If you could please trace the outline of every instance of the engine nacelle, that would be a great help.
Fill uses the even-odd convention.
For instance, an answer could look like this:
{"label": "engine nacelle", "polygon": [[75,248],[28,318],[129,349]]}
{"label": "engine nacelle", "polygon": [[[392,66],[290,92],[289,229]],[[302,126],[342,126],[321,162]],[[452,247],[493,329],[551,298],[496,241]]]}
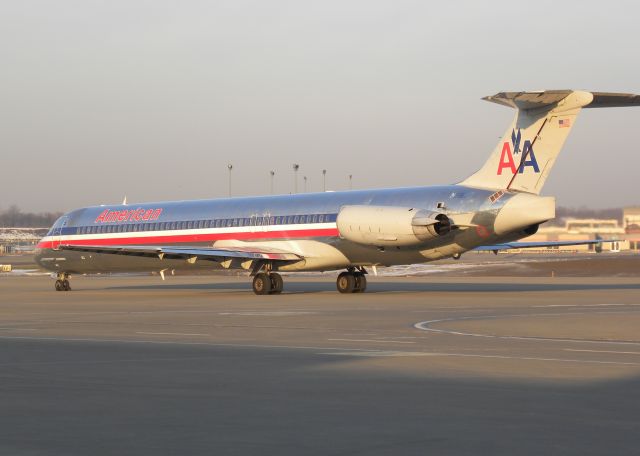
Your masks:
{"label": "engine nacelle", "polygon": [[451,229],[451,221],[445,214],[421,209],[404,207],[359,205],[342,207],[337,217],[337,227],[341,237],[358,244],[377,246],[412,246],[421,244],[429,240],[449,233]]}

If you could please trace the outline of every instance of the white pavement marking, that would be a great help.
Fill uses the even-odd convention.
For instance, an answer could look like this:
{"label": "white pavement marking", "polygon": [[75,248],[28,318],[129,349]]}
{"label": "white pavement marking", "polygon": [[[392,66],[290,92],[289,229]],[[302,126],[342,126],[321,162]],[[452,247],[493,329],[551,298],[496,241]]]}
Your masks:
{"label": "white pavement marking", "polygon": [[208,336],[211,334],[197,333],[186,333],[164,332],[136,332],[136,334],[147,335],[169,335],[190,336]]}
{"label": "white pavement marking", "polygon": [[38,331],[38,329],[30,328],[0,328],[0,330],[7,331]]}
{"label": "white pavement marking", "polygon": [[224,316],[288,316],[307,315],[316,314],[316,312],[302,311],[245,311],[241,312],[222,312],[217,315]]}
{"label": "white pavement marking", "polygon": [[[218,343],[175,341],[139,340],[115,339],[77,338],[42,337],[18,336],[0,336],[0,340],[20,340],[66,342],[122,343],[157,345],[207,346],[212,347],[241,348],[266,349],[280,349],[303,350],[325,351],[330,353],[351,352],[355,354],[362,353],[374,354],[379,353],[389,353],[388,351],[356,348],[334,347],[300,346],[274,345],[244,344]],[[451,357],[478,358],[514,360],[523,360],[557,362],[587,364],[619,365],[630,366],[640,366],[640,362],[625,362],[594,360],[528,357],[493,355],[468,354],[463,353],[416,352],[399,352],[406,356],[410,353],[416,356]]]}
{"label": "white pavement marking", "polygon": [[371,352],[321,352],[317,354],[322,355],[341,356],[362,357],[414,357],[429,356],[429,354],[424,352],[398,351],[373,351]]}
{"label": "white pavement marking", "polygon": [[628,306],[640,306],[640,304],[633,304],[611,303],[607,303],[605,304],[559,304],[541,305],[531,306],[534,308],[556,308],[579,307],[610,307],[615,306],[613,307]]}
{"label": "white pavement marking", "polygon": [[[589,360],[571,359],[555,358],[533,357],[510,356],[504,355],[483,355],[477,354],[455,353],[429,352],[402,352],[404,356],[409,356],[408,353],[410,353],[414,356],[449,357],[477,358],[492,359],[515,360],[554,362],[588,364],[620,365],[629,366],[640,366],[639,362],[623,362],[599,360]],[[390,352],[381,351],[379,352],[371,352],[363,354],[357,353],[350,356],[394,356],[389,354]],[[350,355],[347,353],[334,352],[326,354],[331,355]]]}
{"label": "white pavement marking", "polygon": [[381,340],[377,339],[351,339],[335,338],[331,338],[333,339],[328,339],[326,340],[333,341],[341,341],[362,342],[368,342],[387,343],[408,344],[414,344],[417,342],[405,341]]}
{"label": "white pavement marking", "polygon": [[568,312],[570,313],[525,314],[485,315],[456,317],[424,321],[414,324],[414,328],[424,331],[443,334],[496,339],[553,342],[581,343],[592,344],[636,345],[640,345],[640,341],[630,340],[615,340],[605,339],[601,340],[587,339],[553,338],[530,336],[499,335],[491,334],[473,333],[443,329],[430,328],[430,325],[437,323],[476,320],[498,319],[520,317],[545,317],[604,314],[625,314],[629,312]]}
{"label": "white pavement marking", "polygon": [[22,340],[45,341],[74,342],[116,343],[146,344],[153,345],[173,345],[198,346],[241,348],[270,349],[312,350],[336,350],[360,352],[374,352],[379,350],[359,348],[339,347],[298,346],[292,345],[246,344],[221,343],[207,342],[177,341],[122,339],[79,338],[60,337],[16,336],[0,336],[0,340]]}
{"label": "white pavement marking", "polygon": [[620,354],[640,355],[640,352],[620,351],[595,350],[581,349],[564,349],[564,351],[575,352],[580,352],[599,353]]}

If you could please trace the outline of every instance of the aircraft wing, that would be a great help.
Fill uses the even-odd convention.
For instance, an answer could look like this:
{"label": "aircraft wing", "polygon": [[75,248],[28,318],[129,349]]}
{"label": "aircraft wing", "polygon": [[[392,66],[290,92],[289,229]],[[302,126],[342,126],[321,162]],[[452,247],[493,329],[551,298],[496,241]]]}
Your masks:
{"label": "aircraft wing", "polygon": [[472,250],[479,251],[492,251],[496,252],[500,250],[531,248],[558,247],[563,246],[591,245],[596,244],[600,244],[604,242],[617,242],[615,240],[596,239],[598,240],[568,241],[556,241],[524,242],[511,242],[499,244],[480,246]]}
{"label": "aircraft wing", "polygon": [[67,245],[63,244],[58,247],[63,250],[108,254],[150,257],[162,259],[183,259],[193,263],[197,260],[205,260],[223,263],[224,261],[236,259],[241,260],[262,260],[286,262],[298,262],[304,258],[296,254],[276,249],[261,247],[257,248],[241,247],[231,249],[196,246],[192,247],[154,246],[130,246],[126,245],[118,246]]}

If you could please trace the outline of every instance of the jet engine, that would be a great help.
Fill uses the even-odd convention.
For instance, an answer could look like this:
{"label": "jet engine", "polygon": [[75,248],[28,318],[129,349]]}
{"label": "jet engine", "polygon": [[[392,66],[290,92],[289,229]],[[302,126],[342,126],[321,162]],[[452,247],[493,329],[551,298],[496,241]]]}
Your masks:
{"label": "jet engine", "polygon": [[437,237],[445,235],[451,231],[451,221],[445,214],[426,210],[406,207],[355,205],[342,207],[337,217],[337,226],[340,236],[345,239],[359,244],[375,246],[415,246]]}

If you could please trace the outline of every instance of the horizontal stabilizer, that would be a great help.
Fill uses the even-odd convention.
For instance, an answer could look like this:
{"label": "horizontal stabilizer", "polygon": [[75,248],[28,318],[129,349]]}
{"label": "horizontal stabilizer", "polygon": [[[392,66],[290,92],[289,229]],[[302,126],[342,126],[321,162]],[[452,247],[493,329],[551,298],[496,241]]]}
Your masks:
{"label": "horizontal stabilizer", "polygon": [[467,186],[501,191],[508,190],[539,194],[543,187],[567,137],[575,124],[578,115],[583,108],[594,108],[640,106],[640,96],[634,94],[564,90],[545,90],[547,91],[501,92],[483,99],[516,109],[516,116],[482,168],[460,184]]}
{"label": "horizontal stabilizer", "polygon": [[607,242],[619,242],[613,239],[606,240],[602,239],[597,240],[569,241],[550,241],[528,242],[513,242],[491,245],[486,245],[477,247],[472,250],[479,251],[491,251],[496,252],[502,250],[534,248],[545,248],[566,246],[595,245]]}
{"label": "horizontal stabilizer", "polygon": [[[490,96],[485,97],[482,99],[491,102],[518,109],[536,109],[554,105],[560,102],[575,91],[569,90],[547,90],[549,91],[525,92],[503,92]],[[640,95],[624,93],[592,92],[579,92],[585,95],[585,104],[580,107],[585,108],[614,107],[640,106]],[[589,96],[587,95],[591,95],[592,99],[588,102]]]}

